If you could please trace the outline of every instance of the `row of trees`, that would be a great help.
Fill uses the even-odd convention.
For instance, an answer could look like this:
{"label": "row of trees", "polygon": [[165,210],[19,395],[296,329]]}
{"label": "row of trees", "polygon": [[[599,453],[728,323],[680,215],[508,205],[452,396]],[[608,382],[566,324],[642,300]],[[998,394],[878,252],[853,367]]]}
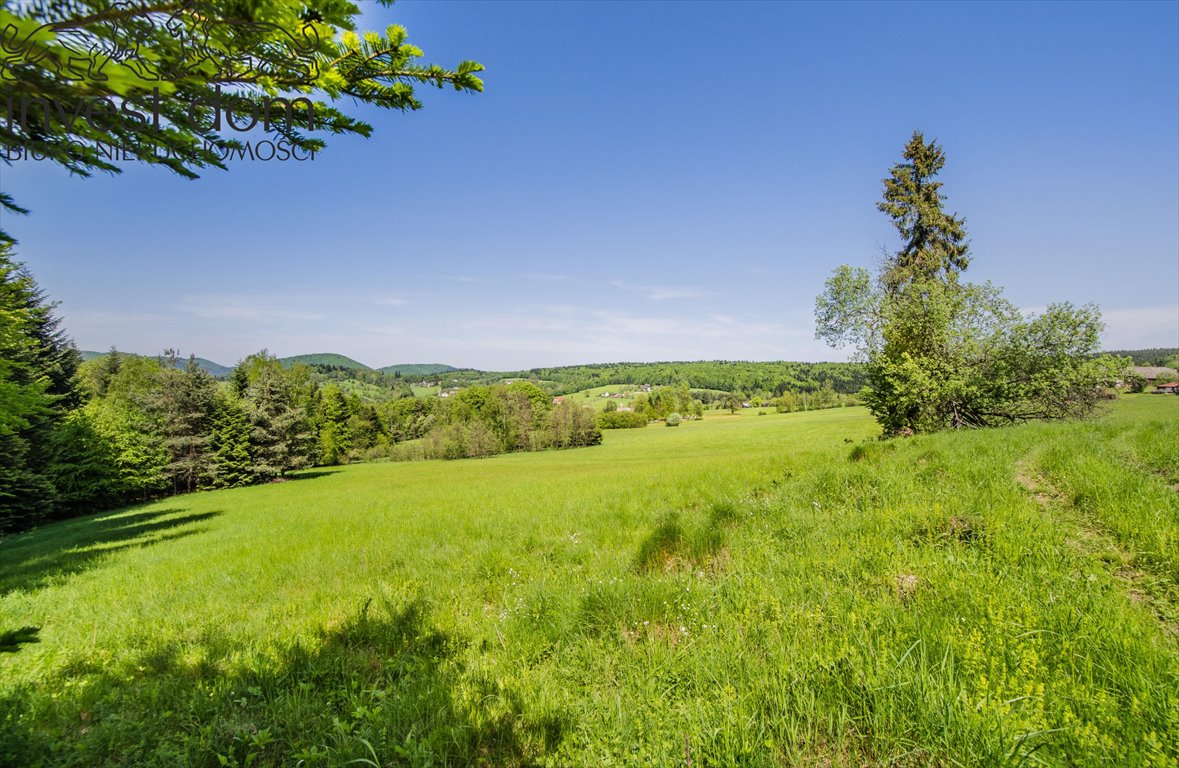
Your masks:
{"label": "row of trees", "polygon": [[620,363],[540,368],[510,373],[469,370],[449,371],[442,375],[416,376],[411,379],[435,381],[440,378],[454,385],[484,384],[514,378],[539,381],[558,395],[609,385],[685,386],[697,391],[696,396],[700,397],[700,391],[764,393],[774,396],[787,392],[813,392],[828,384],[837,392],[848,394],[856,393],[866,382],[867,368],[859,363],[816,363],[725,361],[697,361],[691,362]]}
{"label": "row of trees", "polygon": [[1179,369],[1179,348],[1148,348],[1135,350],[1116,350],[1107,352],[1112,356],[1119,357],[1129,357],[1133,366],[1164,367],[1174,369]]}
{"label": "row of trees", "polygon": [[[102,493],[90,493],[89,497],[111,501],[214,487],[227,487],[272,479],[333,455],[331,397],[311,383],[304,368],[286,369],[265,352],[249,357],[235,369],[231,382],[219,383],[191,358],[182,366],[171,350],[157,359],[113,353],[82,366],[78,379],[86,404],[69,418],[77,429],[91,432],[99,439],[88,466],[108,466]],[[313,439],[319,433],[322,446]]]}
{"label": "row of trees", "polygon": [[[787,390],[778,394],[763,391],[752,395],[740,392],[720,392],[712,390],[691,390],[685,385],[654,388],[651,392],[638,394],[631,403],[632,411],[648,420],[666,419],[671,413],[677,413],[686,418],[702,418],[707,407],[735,412],[745,407],[772,408],[781,413],[842,407],[860,404],[857,396],[837,392],[829,381],[817,388],[794,391]],[[634,426],[634,419],[608,419],[611,426]],[[619,405],[612,400],[606,404],[605,413],[616,411]]]}
{"label": "row of trees", "polygon": [[[634,412],[643,414],[649,419],[665,419],[669,414],[677,412],[683,415],[690,415],[698,418],[703,415],[704,405],[684,383],[674,387],[670,386],[654,388],[649,393],[641,393],[633,400],[632,407]],[[607,404],[607,408],[614,404],[612,402]]]}
{"label": "row of trees", "polygon": [[462,389],[451,398],[422,401],[429,411],[428,428],[421,442],[401,455],[406,458],[457,458],[485,456],[504,452],[527,451],[597,445],[602,437],[595,413],[588,408],[566,401],[554,404],[548,393],[530,382],[517,382],[507,385],[475,386]]}

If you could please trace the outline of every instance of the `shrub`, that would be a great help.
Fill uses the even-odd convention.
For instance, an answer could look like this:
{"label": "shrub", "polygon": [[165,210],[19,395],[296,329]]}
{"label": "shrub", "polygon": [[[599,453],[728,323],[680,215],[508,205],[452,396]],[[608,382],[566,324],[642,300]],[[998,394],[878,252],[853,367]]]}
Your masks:
{"label": "shrub", "polygon": [[648,419],[645,413],[616,411],[601,414],[598,418],[598,426],[603,429],[640,428],[646,427],[648,423]]}
{"label": "shrub", "polygon": [[673,412],[666,417],[666,426],[671,427],[679,426],[682,420],[682,416],[678,413]]}
{"label": "shrub", "polygon": [[1135,393],[1141,393],[1145,391],[1147,386],[1147,381],[1144,377],[1133,371],[1129,371],[1123,375],[1122,381],[1125,388],[1129,391]]}

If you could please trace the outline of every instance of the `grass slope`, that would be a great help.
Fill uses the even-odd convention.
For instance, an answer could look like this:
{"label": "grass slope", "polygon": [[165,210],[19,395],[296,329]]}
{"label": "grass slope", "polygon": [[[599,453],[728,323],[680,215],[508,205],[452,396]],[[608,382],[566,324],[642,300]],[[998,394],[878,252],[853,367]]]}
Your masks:
{"label": "grass slope", "polygon": [[0,762],[16,765],[383,765],[723,766],[842,765],[1176,765],[1179,760],[1179,559],[1179,447],[1175,440],[1179,397],[1126,397],[1100,422],[925,436],[887,443],[865,440],[877,431],[862,408],[761,417],[712,416],[677,427],[611,431],[598,448],[451,462],[361,465],[309,473],[298,481],[181,497],[53,526],[0,541],[0,629],[40,625],[42,641],[0,660]]}
{"label": "grass slope", "polygon": [[[592,408],[597,411],[604,411],[607,404],[613,400],[619,407],[629,407],[633,405],[634,398],[642,391],[639,385],[630,385],[612,384],[583,390],[565,395],[565,399],[571,401],[576,404]],[[614,394],[621,393],[625,396],[619,398],[602,397],[604,393]]]}

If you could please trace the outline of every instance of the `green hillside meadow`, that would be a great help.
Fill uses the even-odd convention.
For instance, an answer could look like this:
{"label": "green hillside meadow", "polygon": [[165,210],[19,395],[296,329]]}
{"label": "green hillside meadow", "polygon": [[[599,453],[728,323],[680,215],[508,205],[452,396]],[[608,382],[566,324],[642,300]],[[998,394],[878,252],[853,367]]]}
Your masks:
{"label": "green hillside meadow", "polygon": [[1100,421],[939,434],[880,442],[872,418],[859,407],[807,413],[715,415],[679,426],[608,431],[600,447],[469,460],[357,465],[311,471],[289,482],[184,496],[53,525],[0,540],[0,629],[39,625],[41,641],[0,657],[0,764],[16,766],[862,766],[1179,766],[1179,397],[1123,396]]}

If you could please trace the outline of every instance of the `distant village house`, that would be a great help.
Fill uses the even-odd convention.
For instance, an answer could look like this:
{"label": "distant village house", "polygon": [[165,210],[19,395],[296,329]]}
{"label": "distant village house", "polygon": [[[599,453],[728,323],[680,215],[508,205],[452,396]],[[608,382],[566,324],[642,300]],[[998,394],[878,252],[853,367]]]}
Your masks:
{"label": "distant village house", "polygon": [[1131,373],[1135,374],[1145,380],[1147,384],[1157,386],[1161,380],[1164,382],[1170,382],[1179,377],[1179,373],[1174,369],[1166,367],[1144,366],[1135,366],[1128,369]]}

